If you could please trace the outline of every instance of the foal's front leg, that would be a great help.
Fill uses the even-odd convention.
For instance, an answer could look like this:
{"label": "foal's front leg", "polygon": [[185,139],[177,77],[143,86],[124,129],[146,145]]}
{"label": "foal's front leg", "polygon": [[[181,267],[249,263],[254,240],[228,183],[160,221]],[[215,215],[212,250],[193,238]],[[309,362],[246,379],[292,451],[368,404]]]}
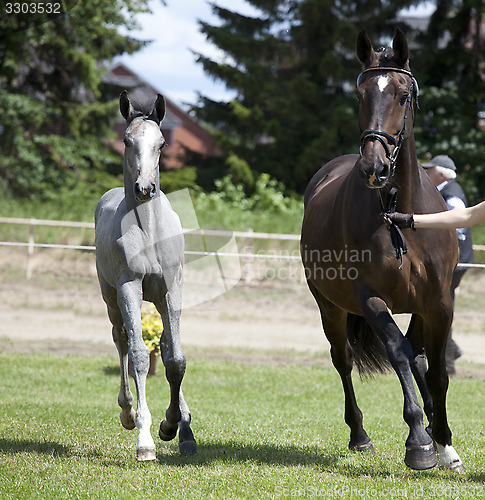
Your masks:
{"label": "foal's front leg", "polygon": [[120,281],[118,288],[118,303],[123,319],[128,341],[128,357],[137,392],[137,407],[135,424],[139,431],[137,446],[137,459],[141,461],[156,459],[155,445],[150,430],[152,419],[146,400],[146,379],[149,368],[149,351],[142,338],[141,310],[142,298],[141,282],[137,280],[128,280]]}
{"label": "foal's front leg", "polygon": [[179,326],[180,322],[182,284],[181,274],[174,280],[172,288],[156,306],[160,313],[164,329],[161,341],[161,353],[166,372],[166,377],[170,386],[170,404],[166,412],[166,419],[161,422],[158,436],[163,440],[168,441],[174,438],[179,427],[179,450],[184,455],[196,454],[196,442],[190,427],[191,417],[190,411],[184,399],[181,387],[182,380],[184,376],[186,367],[186,360],[181,347]]}

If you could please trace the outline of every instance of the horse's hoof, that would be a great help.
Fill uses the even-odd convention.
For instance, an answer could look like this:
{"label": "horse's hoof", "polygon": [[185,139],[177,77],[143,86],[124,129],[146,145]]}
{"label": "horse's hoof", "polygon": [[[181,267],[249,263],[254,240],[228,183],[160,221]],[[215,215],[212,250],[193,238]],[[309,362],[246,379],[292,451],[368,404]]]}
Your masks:
{"label": "horse's hoof", "polygon": [[438,444],[439,464],[440,468],[448,470],[452,472],[463,473],[466,471],[461,460],[459,456],[455,450],[452,445],[447,445],[443,446]]}
{"label": "horse's hoof", "polygon": [[197,450],[196,444],[195,440],[191,441],[179,441],[179,448],[181,455],[187,456],[196,454]]}
{"label": "horse's hoof", "polygon": [[169,441],[174,439],[177,433],[177,431],[178,427],[176,426],[173,431],[164,431],[163,427],[166,427],[168,424],[166,420],[163,420],[160,425],[159,432],[159,436],[161,440],[165,441]]}
{"label": "horse's hoof", "polygon": [[128,430],[133,430],[136,426],[135,424],[136,412],[132,409],[130,413],[127,413],[123,411],[120,412],[120,420],[122,424],[123,427]]}
{"label": "horse's hoof", "polygon": [[423,470],[430,469],[436,466],[438,462],[438,459],[434,443],[429,443],[431,444],[420,446],[407,446],[404,461],[406,466],[414,470]]}
{"label": "horse's hoof", "polygon": [[350,443],[348,448],[352,451],[355,451],[363,453],[374,453],[374,448],[371,440],[369,439],[370,440],[362,444],[354,444]]}
{"label": "horse's hoof", "polygon": [[144,447],[136,450],[136,455],[137,461],[147,461],[156,460],[156,452],[155,448],[151,447]]}
{"label": "horse's hoof", "polygon": [[462,462],[460,460],[459,462],[455,462],[447,466],[446,469],[452,472],[459,473],[464,473],[467,471],[466,470]]}

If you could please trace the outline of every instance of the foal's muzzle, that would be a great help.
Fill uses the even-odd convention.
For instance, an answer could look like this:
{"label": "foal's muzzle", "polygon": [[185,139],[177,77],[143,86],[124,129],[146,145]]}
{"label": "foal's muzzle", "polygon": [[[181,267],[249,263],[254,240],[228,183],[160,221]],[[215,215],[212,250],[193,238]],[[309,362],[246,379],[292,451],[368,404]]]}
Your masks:
{"label": "foal's muzzle", "polygon": [[156,186],[154,182],[148,183],[143,183],[137,180],[134,185],[134,193],[136,200],[140,203],[145,202],[153,198],[156,192]]}

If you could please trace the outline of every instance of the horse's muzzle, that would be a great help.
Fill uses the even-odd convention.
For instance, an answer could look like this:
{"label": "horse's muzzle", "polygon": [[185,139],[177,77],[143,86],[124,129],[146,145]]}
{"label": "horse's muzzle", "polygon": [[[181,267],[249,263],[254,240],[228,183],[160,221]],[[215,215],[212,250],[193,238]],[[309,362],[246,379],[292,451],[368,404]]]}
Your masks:
{"label": "horse's muzzle", "polygon": [[390,167],[386,163],[376,162],[369,163],[362,157],[358,162],[359,175],[363,181],[369,188],[376,189],[382,188],[388,182],[390,175]]}

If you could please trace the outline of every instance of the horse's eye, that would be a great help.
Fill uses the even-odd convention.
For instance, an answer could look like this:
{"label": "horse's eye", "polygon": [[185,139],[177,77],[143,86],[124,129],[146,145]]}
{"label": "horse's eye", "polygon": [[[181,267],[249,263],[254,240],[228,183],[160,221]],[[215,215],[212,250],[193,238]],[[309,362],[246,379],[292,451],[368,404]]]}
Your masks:
{"label": "horse's eye", "polygon": [[126,147],[130,147],[132,145],[132,141],[126,137],[124,137],[123,141]]}
{"label": "horse's eye", "polygon": [[163,142],[160,144],[159,149],[160,151],[165,147],[166,143],[166,142],[164,139]]}
{"label": "horse's eye", "polygon": [[409,98],[409,94],[407,93],[406,93],[402,95],[400,101],[400,105],[403,106],[407,102]]}

